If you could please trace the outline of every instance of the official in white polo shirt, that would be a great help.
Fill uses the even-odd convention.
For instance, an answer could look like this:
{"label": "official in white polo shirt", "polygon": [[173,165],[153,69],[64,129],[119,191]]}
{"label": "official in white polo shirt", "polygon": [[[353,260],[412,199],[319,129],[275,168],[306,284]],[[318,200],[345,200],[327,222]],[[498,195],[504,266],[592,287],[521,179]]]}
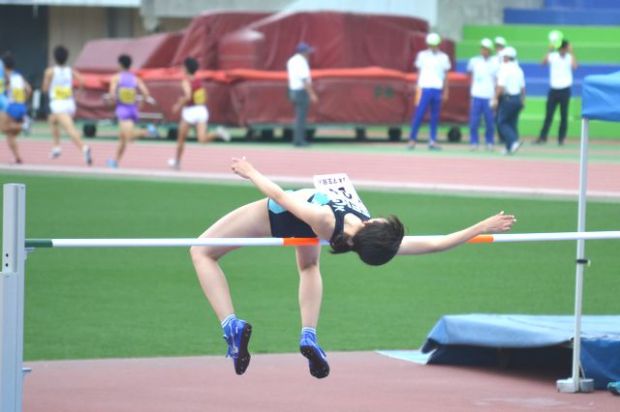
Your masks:
{"label": "official in white polo shirt", "polygon": [[447,73],[451,68],[451,64],[447,55],[438,49],[441,39],[439,35],[435,33],[429,33],[426,38],[426,42],[429,48],[416,54],[415,66],[418,70],[418,77],[417,86],[421,91],[419,101],[411,123],[411,128],[409,144],[409,149],[415,148],[418,132],[423,120],[426,111],[430,106],[430,131],[429,150],[441,150],[437,143],[437,130],[438,126],[442,100],[447,100],[448,96]]}
{"label": "official in white polo shirt", "polygon": [[479,146],[478,128],[481,116],[485,119],[485,141],[487,150],[493,150],[494,140],[494,117],[491,102],[495,93],[496,78],[498,67],[490,55],[493,45],[490,39],[486,38],[481,40],[481,46],[480,55],[471,58],[468,63],[467,70],[471,75],[471,84],[470,93],[471,95],[469,123],[470,131],[470,143],[472,150],[477,150]]}
{"label": "official in white polo shirt", "polygon": [[312,82],[309,64],[309,55],[315,50],[306,43],[302,42],[297,45],[296,52],[287,62],[289,97],[294,106],[295,112],[295,117],[294,138],[293,140],[294,146],[300,147],[308,145],[305,137],[306,133],[306,121],[310,102],[314,103],[318,103],[318,98],[312,86]]}
{"label": "official in white polo shirt", "polygon": [[503,62],[500,66],[497,76],[497,82],[495,100],[498,104],[498,111],[497,115],[498,131],[503,138],[506,147],[505,154],[513,154],[520,148],[521,144],[518,133],[518,121],[519,115],[524,106],[525,96],[525,82],[524,73],[516,61],[517,53],[513,47],[506,47],[502,52]]}
{"label": "official in white polo shirt", "polygon": [[542,63],[549,65],[550,88],[547,96],[545,117],[543,126],[540,132],[539,137],[534,143],[537,144],[545,144],[557,105],[560,109],[560,122],[558,134],[558,144],[563,145],[567,134],[568,112],[571,95],[571,88],[573,84],[573,70],[577,68],[577,63],[573,53],[572,48],[568,41],[563,40],[557,51],[553,47],[544,58]]}

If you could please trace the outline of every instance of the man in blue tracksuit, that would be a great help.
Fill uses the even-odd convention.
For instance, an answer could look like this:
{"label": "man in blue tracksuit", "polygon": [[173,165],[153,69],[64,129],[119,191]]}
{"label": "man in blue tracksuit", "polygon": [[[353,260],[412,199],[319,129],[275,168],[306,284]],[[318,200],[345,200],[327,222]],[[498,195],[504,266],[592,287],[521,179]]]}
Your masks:
{"label": "man in blue tracksuit", "polygon": [[408,146],[409,149],[414,149],[417,142],[417,138],[418,132],[423,120],[426,111],[430,106],[430,129],[429,150],[441,150],[437,143],[437,131],[442,100],[447,100],[448,96],[447,77],[446,75],[451,66],[450,60],[446,54],[439,50],[439,46],[441,39],[439,35],[435,33],[429,33],[426,38],[426,42],[429,48],[418,53],[415,62],[415,66],[418,70],[418,77],[417,86],[419,99],[411,124],[410,138]]}
{"label": "man in blue tracksuit", "polygon": [[518,120],[520,112],[524,106],[525,94],[525,81],[523,72],[516,60],[517,54],[515,48],[508,47],[502,51],[503,63],[498,71],[496,93],[496,102],[499,103],[497,116],[498,118],[498,130],[504,141],[506,148],[503,154],[510,155],[516,153],[521,145],[518,132]]}

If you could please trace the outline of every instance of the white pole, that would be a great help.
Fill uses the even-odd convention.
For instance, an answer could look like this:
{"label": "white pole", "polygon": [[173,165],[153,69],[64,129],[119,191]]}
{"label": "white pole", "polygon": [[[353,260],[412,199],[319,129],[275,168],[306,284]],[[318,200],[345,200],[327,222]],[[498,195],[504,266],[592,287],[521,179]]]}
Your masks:
{"label": "white pole", "polygon": [[603,240],[620,239],[620,231],[593,231],[591,232],[558,232],[536,233],[495,234],[491,235],[481,235],[471,240],[470,243],[486,243],[539,242],[561,241],[588,240]]}
{"label": "white pole", "polygon": [[134,239],[128,238],[124,239],[52,239],[53,248],[60,248],[93,247],[97,248],[106,247],[175,247],[179,246],[183,247],[192,246],[224,246],[228,247],[245,246],[285,246],[283,238],[219,238],[215,239],[211,238],[197,239],[193,238],[149,239],[148,238],[142,239],[138,238]]}
{"label": "white pole", "polygon": [[[328,245],[329,241],[312,238],[65,238],[63,239],[26,239],[25,248],[103,248],[120,247],[124,248],[133,247],[174,247],[207,246],[243,247],[248,246],[281,246]],[[594,231],[592,232],[560,232],[480,235],[472,239],[467,243],[502,243],[556,241],[572,241],[580,239],[587,240],[607,240],[620,239],[620,231]],[[442,237],[441,235],[433,235],[429,236],[405,236],[405,240],[416,240],[420,241],[438,239]]]}
{"label": "white pole", "polygon": [[3,211],[3,237],[2,270],[0,277],[0,405],[0,412],[20,412],[22,408],[23,378],[22,364],[23,354],[24,287],[24,278],[26,253],[24,245],[25,239],[25,186],[20,184],[4,184]]}
{"label": "white pole", "polygon": [[[574,393],[580,391],[591,391],[589,386],[593,383],[590,379],[580,379],[581,329],[582,305],[583,293],[583,279],[584,267],[586,263],[585,254],[585,239],[577,239],[574,312],[575,311],[574,323],[574,328],[572,366],[572,377],[566,380],[558,380],[557,385],[558,391]],[[580,153],[579,190],[577,232],[585,232],[586,227],[587,181],[589,124],[587,119],[583,118],[582,123]]]}

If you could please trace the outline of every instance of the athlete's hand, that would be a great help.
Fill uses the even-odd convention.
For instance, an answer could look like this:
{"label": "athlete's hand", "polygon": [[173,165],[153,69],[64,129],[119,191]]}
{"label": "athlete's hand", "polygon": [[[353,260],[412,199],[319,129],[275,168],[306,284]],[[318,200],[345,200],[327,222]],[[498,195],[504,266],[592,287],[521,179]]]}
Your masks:
{"label": "athlete's hand", "polygon": [[233,158],[232,160],[231,167],[232,171],[241,177],[249,180],[251,174],[255,172],[256,170],[251,163],[244,157],[240,158]]}
{"label": "athlete's hand", "polygon": [[481,222],[481,226],[483,233],[499,233],[509,231],[512,227],[512,225],[517,221],[514,215],[505,215],[503,210],[501,212],[486,219]]}

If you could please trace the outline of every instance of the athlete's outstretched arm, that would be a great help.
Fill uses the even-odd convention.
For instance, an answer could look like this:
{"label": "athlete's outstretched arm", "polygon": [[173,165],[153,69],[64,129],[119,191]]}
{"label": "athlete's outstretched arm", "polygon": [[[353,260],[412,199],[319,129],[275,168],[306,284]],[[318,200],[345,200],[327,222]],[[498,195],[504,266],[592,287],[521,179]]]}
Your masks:
{"label": "athlete's outstretched arm", "polygon": [[44,73],[44,77],[42,86],[42,90],[44,93],[48,93],[52,78],[53,74],[52,68],[47,68]]}
{"label": "athlete's outstretched arm", "polygon": [[430,239],[425,239],[419,240],[404,238],[397,255],[423,254],[444,251],[455,247],[467,242],[476,236],[487,233],[497,233],[509,231],[516,220],[515,215],[506,215],[503,211],[465,229],[446,235]]}
{"label": "athlete's outstretched arm", "polygon": [[[233,158],[231,166],[232,170],[238,175],[249,180],[266,196],[274,200],[284,208],[309,225],[316,231],[323,232],[324,214],[321,208],[306,202],[288,192],[284,191],[281,187],[262,174],[249,162],[244,158]],[[327,233],[331,233],[330,229]]]}
{"label": "athlete's outstretched arm", "polygon": [[107,99],[113,103],[116,102],[116,93],[119,80],[119,74],[112,76],[110,79],[109,87]]}
{"label": "athlete's outstretched arm", "polygon": [[183,79],[181,85],[182,90],[182,94],[174,105],[172,109],[174,113],[179,112],[184,105],[188,103],[191,99],[191,87],[190,83],[187,79]]}

